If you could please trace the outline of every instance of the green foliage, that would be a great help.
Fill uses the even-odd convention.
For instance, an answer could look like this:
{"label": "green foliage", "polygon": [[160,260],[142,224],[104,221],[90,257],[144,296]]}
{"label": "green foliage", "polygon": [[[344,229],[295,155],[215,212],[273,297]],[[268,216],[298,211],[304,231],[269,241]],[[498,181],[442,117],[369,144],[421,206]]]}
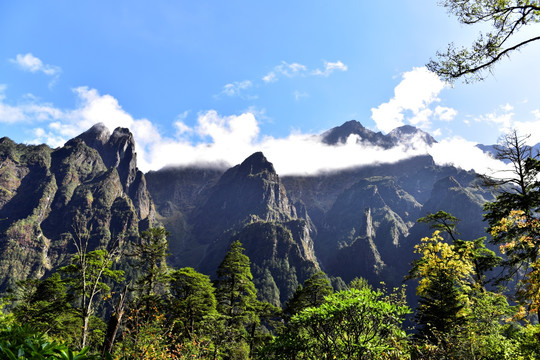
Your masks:
{"label": "green foliage", "polygon": [[218,268],[216,284],[216,297],[218,304],[218,309],[220,313],[231,317],[231,321],[240,324],[250,322],[255,319],[251,319],[257,303],[256,296],[256,292],[250,268],[250,259],[243,253],[244,249],[239,241],[235,241],[231,245],[229,250],[224,259]]}
{"label": "green foliage", "polygon": [[360,290],[364,288],[372,289],[372,287],[365,278],[360,277],[356,277],[349,283],[348,287],[351,288]]}
{"label": "green foliage", "polygon": [[296,291],[286,305],[283,312],[286,319],[290,319],[294,315],[309,307],[315,307],[319,306],[323,303],[325,298],[333,292],[333,289],[331,285],[330,280],[324,272],[320,271],[311,276],[304,284],[299,286]]}
{"label": "green foliage", "polygon": [[[250,268],[250,259],[243,252],[242,244],[238,241],[234,241],[222,262],[218,267],[216,283],[216,291],[217,309],[225,317],[225,325],[237,334],[232,336],[238,345],[244,341],[252,345],[256,337],[256,330],[260,323],[260,319],[258,315],[259,303]],[[229,346],[229,350],[234,348]]]}
{"label": "green foliage", "polygon": [[74,308],[79,315],[83,323],[81,327],[81,347],[87,346],[87,338],[90,325],[90,321],[95,309],[95,301],[99,295],[107,297],[111,290],[111,288],[104,280],[123,281],[123,270],[113,270],[114,254],[102,249],[88,252],[82,251],[73,256],[71,264],[61,268],[61,272],[66,276],[65,282],[68,286],[68,290],[76,299]]}
{"label": "green foliage", "polygon": [[72,297],[66,290],[65,284],[60,277],[60,273],[55,273],[43,280],[29,279],[23,281],[19,281],[11,293],[15,303],[12,312],[19,323],[30,325],[34,329],[48,334],[53,337],[63,339],[64,341],[73,342],[77,335],[77,330],[80,326],[80,321],[71,305]]}
{"label": "green foliage", "polygon": [[114,352],[115,358],[124,360],[139,359],[143,360],[160,359],[166,360],[167,359],[181,358],[179,355],[179,345],[173,337],[172,337],[164,315],[156,311],[152,317],[141,323],[138,319],[139,315],[137,309],[133,309],[128,316],[128,326],[124,331],[122,337],[122,341],[116,348]]}
{"label": "green foliage", "polygon": [[476,290],[468,294],[468,303],[464,311],[467,315],[463,322],[457,323],[443,331],[433,328],[429,338],[417,337],[413,344],[413,357],[420,359],[461,359],[465,360],[472,359],[529,359],[520,348],[520,342],[518,338],[523,334],[520,326],[508,321],[514,310],[509,306],[504,295],[483,291]]}
{"label": "green foliage", "polygon": [[208,276],[197,272],[192,268],[182,268],[171,273],[171,280],[170,284],[171,298],[169,306],[170,312],[178,332],[184,337],[190,339],[195,338],[196,331],[200,329],[205,317],[215,315],[217,303],[215,298],[213,286]]}
{"label": "green foliage", "polygon": [[407,306],[389,301],[381,291],[374,291],[365,287],[361,290],[355,289],[341,291],[326,297],[325,301],[320,306],[307,308],[292,317],[284,332],[275,339],[265,350],[267,358],[284,359],[361,359],[406,358],[406,335],[401,326],[404,316],[411,311]]}
{"label": "green foliage", "polygon": [[488,222],[492,240],[496,244],[500,245],[500,250],[506,256],[503,264],[508,272],[503,280],[513,279],[517,281],[515,298],[523,307],[520,313],[531,312],[540,315],[540,222],[538,218],[538,212],[540,208],[540,182],[538,178],[540,171],[540,165],[539,154],[533,154],[532,148],[526,144],[529,136],[519,136],[516,131],[506,135],[497,149],[497,158],[509,161],[513,169],[508,177],[498,180],[488,179],[493,186],[502,184],[506,186],[493,202],[485,203],[485,218]]}
{"label": "green foliage", "polygon": [[23,326],[15,324],[4,328],[0,331],[0,354],[3,359],[16,360],[23,360],[27,359],[38,360],[42,359],[53,360],[77,360],[98,359],[101,357],[87,355],[89,348],[85,348],[80,351],[74,351],[64,344],[52,341],[45,335],[37,332],[28,325]]}
{"label": "green foliage", "polygon": [[163,227],[151,228],[140,233],[140,242],[135,245],[133,256],[135,256],[135,266],[142,271],[142,275],[137,281],[137,290],[141,295],[149,297],[165,292],[164,286],[168,283],[169,277],[169,270],[166,263],[166,257],[169,255],[168,250],[168,242],[167,237],[169,234]]}
{"label": "green foliage", "polygon": [[470,288],[470,279],[474,270],[470,254],[469,247],[458,248],[454,245],[447,244],[436,229],[431,238],[426,237],[421,239],[421,243],[415,246],[415,252],[421,255],[420,259],[415,261],[408,277],[420,280],[416,292],[420,297],[418,310],[415,317],[420,327],[419,335],[434,341],[434,334],[440,332],[445,333],[455,326],[463,324],[465,320],[462,310],[465,306],[466,300],[466,293]]}
{"label": "green foliage", "polygon": [[438,359],[442,358],[461,359],[496,359],[519,358],[518,342],[513,335],[509,335],[509,331],[514,325],[509,323],[515,310],[509,307],[505,296],[485,290],[485,273],[500,264],[500,258],[484,246],[485,237],[470,242],[455,238],[455,224],[458,220],[443,212],[436,213],[420,220],[429,223],[436,220],[434,227],[448,232],[453,240],[453,244],[446,243],[437,230],[431,238],[424,238],[420,244],[416,245],[416,251],[422,257],[414,262],[408,278],[418,278],[417,294],[421,296],[415,318],[420,327],[415,339],[413,349],[413,357],[421,359]]}
{"label": "green foliage", "polygon": [[491,70],[492,66],[506,56],[532,42],[539,40],[539,36],[519,37],[518,33],[523,27],[540,21],[540,2],[532,0],[498,0],[494,1],[472,0],[444,0],[440,3],[462,23],[467,25],[488,23],[488,32],[480,35],[470,48],[457,48],[451,43],[445,53],[437,52],[438,61],[431,60],[427,65],[428,69],[436,73],[445,80],[451,82],[458,78],[464,78],[468,82],[484,79],[485,73]]}
{"label": "green foliage", "polygon": [[439,230],[441,232],[446,232],[455,242],[457,233],[456,230],[456,226],[459,221],[459,219],[444,211],[440,210],[435,213],[430,213],[425,216],[418,219],[417,222],[429,224],[431,229]]}

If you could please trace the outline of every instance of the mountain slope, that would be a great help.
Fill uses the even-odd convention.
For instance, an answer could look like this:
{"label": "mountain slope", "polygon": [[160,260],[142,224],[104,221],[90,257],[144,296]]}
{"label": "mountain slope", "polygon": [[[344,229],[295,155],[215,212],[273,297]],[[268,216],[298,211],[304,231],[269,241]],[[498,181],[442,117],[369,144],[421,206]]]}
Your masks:
{"label": "mountain slope", "polygon": [[144,174],[136,168],[135,145],[131,133],[126,129],[117,128],[111,136],[102,125],[98,124],[80,136],[67,142],[63,147],[52,149],[44,145],[32,146],[17,144],[6,138],[0,139],[0,216],[4,219],[0,223],[0,274],[4,274],[0,280],[0,290],[4,289],[18,280],[33,277],[39,277],[65,263],[74,250],[72,238],[80,232],[89,230],[89,250],[101,246],[109,247],[120,239],[130,241],[138,236],[139,227],[146,227],[154,220],[155,212],[149,193],[146,188]]}

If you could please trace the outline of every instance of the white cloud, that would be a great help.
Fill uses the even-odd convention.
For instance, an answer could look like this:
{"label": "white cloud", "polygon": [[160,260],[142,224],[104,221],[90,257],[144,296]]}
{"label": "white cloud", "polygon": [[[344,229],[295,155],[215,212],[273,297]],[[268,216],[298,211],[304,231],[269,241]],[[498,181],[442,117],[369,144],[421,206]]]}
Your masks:
{"label": "white cloud", "polygon": [[372,108],[372,118],[375,122],[378,129],[385,132],[389,132],[396,127],[404,125],[405,114],[409,112],[413,115],[408,119],[412,123],[421,124],[423,128],[427,128],[430,124],[429,117],[432,114],[426,111],[432,103],[439,101],[438,94],[445,88],[446,84],[439,79],[435,74],[423,67],[412,70],[403,74],[403,79],[394,90],[394,97],[387,102],[382,104],[376,108]]}
{"label": "white cloud", "polygon": [[[465,169],[475,168],[478,172],[494,166],[493,160],[488,158],[472,143],[459,139],[444,140],[430,148],[420,141],[387,150],[378,147],[361,145],[353,135],[345,144],[334,146],[323,144],[317,134],[292,133],[286,138],[261,137],[257,112],[250,111],[237,115],[223,116],[213,110],[198,113],[195,126],[190,126],[185,123],[188,112],[181,113],[172,124],[177,131],[174,135],[162,135],[149,119],[137,119],[123,109],[116,98],[108,94],[102,95],[97,90],[86,87],[73,89],[78,101],[75,108],[61,110],[48,105],[39,104],[34,97],[34,103],[21,106],[7,106],[14,113],[13,118],[21,117],[32,129],[30,143],[46,143],[53,147],[61,146],[66,140],[78,135],[98,122],[104,123],[111,131],[120,126],[129,128],[133,134],[136,142],[139,168],[144,171],[155,170],[167,165],[190,165],[217,164],[231,166],[238,164],[254,152],[262,151],[273,164],[280,175],[295,174],[311,174],[376,163],[393,163],[415,155],[431,153],[437,163],[444,164],[450,162]],[[419,119],[428,109],[424,108],[416,112]],[[5,107],[4,95],[0,91],[0,104]]]}
{"label": "white cloud", "polygon": [[519,134],[526,135],[530,135],[529,141],[529,145],[534,145],[540,143],[540,119],[535,121],[531,121],[525,122],[517,121],[512,124],[512,128],[517,130]]}
{"label": "white cloud", "polygon": [[53,78],[49,84],[50,88],[54,85],[59,76],[61,72],[61,67],[45,64],[38,58],[29,53],[23,55],[21,54],[17,54],[15,59],[10,59],[11,62],[19,66],[22,70],[34,73],[41,72],[46,75],[53,77]]}
{"label": "white cloud", "polygon": [[51,105],[46,103],[36,103],[36,99],[30,96],[29,100],[17,105],[12,105],[5,102],[6,97],[5,96],[6,84],[0,84],[0,123],[5,123],[9,124],[18,123],[29,123],[35,121],[44,121],[58,119],[61,115],[62,112]]}
{"label": "white cloud", "polygon": [[278,79],[276,74],[272,71],[263,77],[262,80],[266,83],[276,82]]}
{"label": "white cloud", "polygon": [[189,113],[187,110],[177,116],[173,125],[177,130],[176,136],[188,135],[191,131],[191,128],[185,124],[185,121]]}
{"label": "white cloud", "polygon": [[307,67],[299,63],[292,63],[290,64],[284,61],[280,65],[273,67],[275,68],[261,79],[266,83],[276,82],[280,76],[284,76],[290,78],[298,76],[303,75],[307,72]]}
{"label": "white cloud", "polygon": [[301,91],[295,90],[293,94],[294,97],[296,101],[298,101],[302,99],[302,98],[306,98],[310,96],[309,95],[307,92],[303,92]]}
{"label": "white cloud", "polygon": [[510,131],[514,126],[514,113],[512,112],[513,108],[511,105],[500,106],[500,110],[496,110],[491,113],[485,114],[475,118],[474,120],[477,122],[481,122],[486,123],[490,126],[496,126],[498,130],[502,133],[506,133]]}
{"label": "white cloud", "polygon": [[321,76],[328,77],[335,71],[347,71],[349,67],[340,61],[330,62],[325,61],[323,70],[320,69],[310,70],[305,65],[298,63],[288,63],[284,61],[280,64],[262,78],[265,83],[269,83],[278,81],[279,77],[283,76],[289,78],[293,78],[299,76]]}
{"label": "white cloud", "polygon": [[457,111],[455,109],[447,107],[437,106],[435,109],[435,114],[438,118],[441,121],[451,122],[457,115]]}
{"label": "white cloud", "polygon": [[506,112],[509,112],[514,110],[514,108],[511,104],[507,103],[507,104],[501,106],[501,109]]}
{"label": "white cloud", "polygon": [[243,91],[253,86],[252,81],[246,80],[237,82],[230,83],[225,85],[221,93],[227,96],[234,97],[239,96],[243,96]]}
{"label": "white cloud", "polygon": [[477,147],[475,142],[471,142],[459,137],[455,137],[442,140],[428,149],[429,154],[433,157],[436,164],[443,165],[454,165],[465,170],[474,170],[479,173],[496,176],[498,171],[506,168],[506,165],[500,161],[493,158],[485,153]]}
{"label": "white cloud", "polygon": [[347,65],[343,64],[341,61],[333,62],[326,62],[325,60],[324,66],[324,70],[316,69],[313,73],[314,75],[318,75],[322,76],[327,77],[335,71],[337,70],[342,71],[347,71],[348,69]]}

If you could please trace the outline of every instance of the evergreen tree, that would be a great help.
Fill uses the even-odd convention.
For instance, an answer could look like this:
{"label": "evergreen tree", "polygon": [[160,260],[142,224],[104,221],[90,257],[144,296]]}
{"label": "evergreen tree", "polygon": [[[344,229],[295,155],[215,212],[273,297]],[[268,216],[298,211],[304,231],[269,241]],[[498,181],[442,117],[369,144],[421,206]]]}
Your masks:
{"label": "evergreen tree", "polygon": [[73,341],[77,330],[81,326],[75,312],[71,305],[72,296],[67,293],[65,285],[61,278],[59,273],[55,273],[43,280],[33,279],[29,279],[17,282],[15,288],[10,291],[12,295],[15,305],[11,311],[19,323],[31,326],[36,331],[43,332],[55,337],[61,338],[65,341]]}
{"label": "evergreen tree", "polygon": [[176,327],[183,337],[191,339],[206,317],[215,315],[217,302],[214,293],[214,288],[208,276],[197,272],[193,268],[187,267],[172,272],[170,284],[171,298],[169,310],[172,316],[177,325]]}
{"label": "evergreen tree", "polygon": [[[232,338],[235,338],[240,349],[242,342],[247,343],[250,351],[252,350],[252,345],[256,336],[256,331],[260,321],[258,314],[259,304],[257,297],[256,289],[253,283],[253,277],[250,268],[250,262],[249,257],[244,254],[244,250],[240,241],[234,241],[231,245],[224,259],[218,267],[216,283],[216,291],[217,309],[225,317],[225,326],[233,332]],[[229,351],[236,350],[229,348]]]}
{"label": "evergreen tree", "polygon": [[311,307],[316,307],[322,304],[326,296],[332,294],[333,290],[330,280],[324,272],[320,271],[311,276],[308,280],[305,281],[304,286],[300,285],[286,305],[283,312],[286,319],[290,319],[294,315],[306,308]]}
{"label": "evergreen tree", "polygon": [[165,292],[164,288],[169,279],[169,270],[165,260],[168,255],[168,243],[167,236],[170,234],[162,227],[157,228],[151,228],[145,231],[141,232],[138,243],[134,245],[135,266],[142,273],[136,282],[137,289],[141,296],[148,298]]}

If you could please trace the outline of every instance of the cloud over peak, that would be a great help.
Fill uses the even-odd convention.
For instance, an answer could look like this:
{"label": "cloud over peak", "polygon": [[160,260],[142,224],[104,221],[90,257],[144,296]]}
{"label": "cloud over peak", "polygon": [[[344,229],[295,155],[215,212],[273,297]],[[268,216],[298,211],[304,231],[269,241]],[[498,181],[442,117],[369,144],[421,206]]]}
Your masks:
{"label": "cloud over peak", "polygon": [[[402,81],[394,88],[394,97],[387,102],[380,105],[376,108],[371,108],[372,117],[378,129],[385,132],[389,132],[394,128],[404,125],[406,120],[411,124],[427,130],[430,124],[431,117],[434,113],[430,106],[432,103],[440,101],[438,95],[447,85],[434,74],[423,67],[419,67],[407,72],[402,75]],[[453,109],[440,107],[435,113],[440,117],[450,121],[456,113]]]}

